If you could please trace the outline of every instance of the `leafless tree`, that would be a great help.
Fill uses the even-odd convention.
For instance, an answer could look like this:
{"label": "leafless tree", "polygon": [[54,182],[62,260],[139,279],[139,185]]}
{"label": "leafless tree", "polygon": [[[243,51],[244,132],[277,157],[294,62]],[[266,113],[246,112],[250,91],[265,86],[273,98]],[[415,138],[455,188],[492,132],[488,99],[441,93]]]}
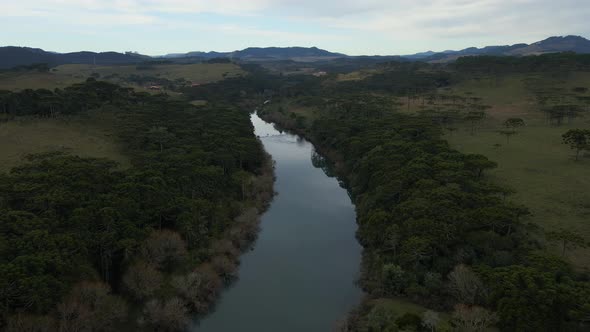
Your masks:
{"label": "leafless tree", "polygon": [[449,289],[455,298],[461,303],[474,304],[481,297],[485,295],[485,290],[483,284],[477,276],[468,266],[462,264],[456,266],[452,272],[448,275],[449,283]]}
{"label": "leafless tree", "polygon": [[152,264],[141,261],[129,268],[123,277],[123,283],[127,290],[137,299],[146,299],[154,296],[155,292],[162,286],[163,276]]}
{"label": "leafless tree", "polygon": [[492,326],[498,322],[498,318],[496,314],[484,308],[477,306],[471,306],[460,304],[455,306],[455,310],[453,313],[453,322],[456,327],[457,331],[464,332],[476,332],[483,331],[487,328]]}
{"label": "leafless tree", "polygon": [[422,314],[422,325],[426,328],[433,332],[435,331],[437,327],[440,322],[440,317],[438,313],[430,310],[427,311]]}
{"label": "leafless tree", "polygon": [[175,297],[164,301],[156,300],[152,300],[147,303],[144,309],[144,322],[155,331],[168,331],[172,332],[177,331],[184,331],[190,322],[186,306],[182,299]]}
{"label": "leafless tree", "polygon": [[177,263],[181,262],[185,259],[187,254],[186,243],[179,234],[168,230],[153,232],[146,240],[142,248],[142,255],[146,261],[163,270],[169,270]]}

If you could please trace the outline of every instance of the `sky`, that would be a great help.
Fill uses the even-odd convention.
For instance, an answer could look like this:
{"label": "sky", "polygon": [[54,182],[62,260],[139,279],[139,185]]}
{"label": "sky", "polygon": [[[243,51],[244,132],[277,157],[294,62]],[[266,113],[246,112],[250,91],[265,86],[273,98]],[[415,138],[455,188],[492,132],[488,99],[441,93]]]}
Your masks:
{"label": "sky", "polygon": [[291,46],[316,47],[352,55],[388,55],[409,54],[431,50],[461,49],[473,46],[501,45],[525,42],[530,43],[554,36],[574,34],[590,38],[590,0],[0,0],[0,45],[36,47],[55,52],[90,51],[133,51],[150,55],[156,55],[194,51],[232,51],[248,47]]}

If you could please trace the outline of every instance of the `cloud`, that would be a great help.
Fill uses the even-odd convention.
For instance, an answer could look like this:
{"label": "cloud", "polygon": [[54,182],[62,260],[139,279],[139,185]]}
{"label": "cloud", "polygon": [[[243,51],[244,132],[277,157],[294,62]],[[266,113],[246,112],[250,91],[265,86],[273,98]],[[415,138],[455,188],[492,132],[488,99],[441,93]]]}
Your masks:
{"label": "cloud", "polygon": [[[331,44],[344,43],[342,36],[348,36],[347,42],[365,45],[370,41],[381,43],[389,41],[398,45],[417,45],[420,40],[424,43],[472,46],[467,44],[476,40],[482,43],[499,43],[532,42],[552,35],[577,34],[590,35],[590,26],[586,23],[590,13],[590,2],[585,0],[351,0],[117,0],[22,0],[17,3],[3,1],[0,5],[0,11],[4,17],[41,19],[49,27],[50,23],[70,24],[72,28],[93,26],[132,26],[149,28],[201,30],[222,35],[247,36],[264,42],[268,37],[293,39],[293,43],[309,39],[322,42],[332,40]],[[216,22],[204,24],[197,21],[213,14]]]}

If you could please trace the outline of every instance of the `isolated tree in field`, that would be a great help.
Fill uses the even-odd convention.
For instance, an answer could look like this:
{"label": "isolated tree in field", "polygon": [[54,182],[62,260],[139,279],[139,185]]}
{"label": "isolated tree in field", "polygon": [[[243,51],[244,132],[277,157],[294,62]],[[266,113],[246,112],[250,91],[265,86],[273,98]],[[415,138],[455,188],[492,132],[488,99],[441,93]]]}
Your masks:
{"label": "isolated tree in field", "polygon": [[464,119],[470,123],[471,129],[471,135],[474,135],[478,125],[485,117],[485,112],[473,111],[467,114]]}
{"label": "isolated tree in field", "polygon": [[476,306],[471,306],[460,304],[455,306],[455,310],[453,313],[453,323],[455,326],[457,331],[464,332],[478,332],[483,331],[492,326],[498,322],[498,318],[496,314],[484,308]]}
{"label": "isolated tree in field", "polygon": [[585,87],[574,87],[572,90],[573,92],[582,94],[587,93],[589,89]]}
{"label": "isolated tree in field", "polygon": [[518,133],[514,130],[501,130],[497,132],[506,137],[507,141],[507,144],[511,143],[510,142],[510,138]]}
{"label": "isolated tree in field", "polygon": [[586,111],[590,111],[590,97],[588,96],[578,96],[577,99],[581,102],[583,103],[586,108]]}
{"label": "isolated tree in field", "polygon": [[454,127],[447,127],[446,130],[449,131],[451,137],[452,137],[454,132],[458,130],[458,128]]}
{"label": "isolated tree in field", "polygon": [[561,229],[557,231],[548,232],[546,236],[548,240],[552,241],[559,242],[562,248],[562,256],[565,256],[567,249],[573,249],[579,247],[585,248],[587,245],[583,237],[571,231],[565,229]]}
{"label": "isolated tree in field", "polygon": [[524,126],[525,126],[525,122],[523,119],[519,118],[509,118],[504,122],[504,126],[509,129],[514,130],[516,130]]}
{"label": "isolated tree in field", "polygon": [[571,149],[576,150],[576,155],[575,160],[578,161],[579,159],[580,152],[590,149],[590,130],[575,129],[567,131],[562,137],[564,144],[568,144],[571,148]]}

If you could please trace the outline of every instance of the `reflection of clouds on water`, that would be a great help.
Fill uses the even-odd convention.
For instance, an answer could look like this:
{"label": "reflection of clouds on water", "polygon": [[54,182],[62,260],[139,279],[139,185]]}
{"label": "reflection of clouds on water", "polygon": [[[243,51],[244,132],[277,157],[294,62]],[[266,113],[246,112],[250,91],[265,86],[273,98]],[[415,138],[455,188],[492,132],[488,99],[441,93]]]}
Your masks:
{"label": "reflection of clouds on water", "polygon": [[275,142],[275,143],[296,144],[299,146],[302,146],[308,142],[305,141],[301,142],[300,138],[297,137],[292,135],[285,134],[283,135],[274,135],[263,137],[261,137],[262,140]]}

